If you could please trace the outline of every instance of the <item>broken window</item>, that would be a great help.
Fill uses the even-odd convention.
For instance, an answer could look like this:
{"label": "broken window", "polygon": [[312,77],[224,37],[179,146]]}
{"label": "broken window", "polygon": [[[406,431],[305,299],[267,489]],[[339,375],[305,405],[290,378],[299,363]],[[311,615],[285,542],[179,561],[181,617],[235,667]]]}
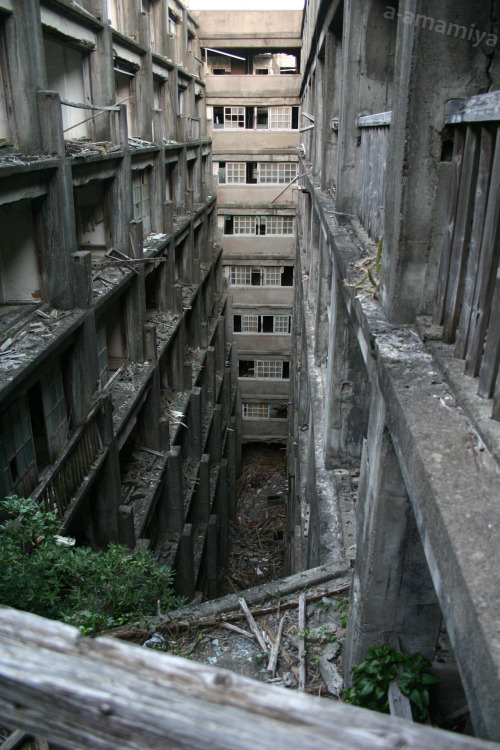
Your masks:
{"label": "broken window", "polygon": [[151,232],[151,207],[150,184],[150,168],[134,170],[132,179],[133,195],[133,203],[134,219],[142,219],[143,225],[143,235],[145,236]]}
{"label": "broken window", "polygon": [[137,114],[135,90],[136,86],[135,74],[137,70],[128,65],[126,61],[116,59],[114,66],[115,90],[116,104],[126,104],[128,136],[138,136]]}
{"label": "broken window", "polygon": [[245,107],[224,107],[224,129],[239,129],[245,127]]}
{"label": "broken window", "polygon": [[[45,59],[48,89],[57,91],[62,99],[81,104],[91,104],[91,97],[88,55],[76,49],[44,38]],[[90,111],[63,105],[62,110],[63,129],[65,138],[72,139],[90,136]]]}
{"label": "broken window", "polygon": [[281,235],[292,235],[294,226],[293,221],[293,216],[255,216],[225,216],[224,221],[224,234],[229,235]]}
{"label": "broken window", "polygon": [[276,286],[293,286],[293,266],[278,267],[270,266],[259,267],[239,266],[230,266],[227,274],[231,285]]}
{"label": "broken window", "polygon": [[256,125],[257,129],[267,129],[269,120],[268,117],[268,107],[257,107],[256,120]]}
{"label": "broken window", "polygon": [[241,315],[235,315],[233,321],[233,329],[235,333],[253,333],[276,334],[289,334],[291,330],[291,316],[287,315],[266,315],[245,314]]}
{"label": "broken window", "polygon": [[43,265],[43,256],[38,243],[40,235],[37,231],[38,213],[34,211],[34,202],[28,199],[0,206],[0,235],[2,239],[0,250],[0,302],[36,301],[45,297],[42,287]]}
{"label": "broken window", "polygon": [[255,368],[255,364],[253,360],[249,361],[245,360],[239,360],[239,373],[238,371],[239,377],[254,377]]}
{"label": "broken window", "polygon": [[257,176],[258,166],[256,162],[246,162],[246,184],[257,184]]}
{"label": "broken window", "polygon": [[105,181],[96,180],[84,186],[75,188],[74,195],[75,214],[78,245],[80,250],[89,250],[94,253],[104,253],[112,244],[111,228],[109,220],[108,195],[107,186]]}
{"label": "broken window", "polygon": [[108,354],[107,347],[106,330],[104,325],[102,322],[97,326],[96,341],[98,361],[99,379],[102,388],[109,378],[108,365]]}
{"label": "broken window", "polygon": [[23,396],[13,403],[11,407],[0,416],[0,455],[2,459],[3,477],[3,483],[7,490],[13,490],[27,497],[37,482],[37,472],[33,440],[27,398]]}

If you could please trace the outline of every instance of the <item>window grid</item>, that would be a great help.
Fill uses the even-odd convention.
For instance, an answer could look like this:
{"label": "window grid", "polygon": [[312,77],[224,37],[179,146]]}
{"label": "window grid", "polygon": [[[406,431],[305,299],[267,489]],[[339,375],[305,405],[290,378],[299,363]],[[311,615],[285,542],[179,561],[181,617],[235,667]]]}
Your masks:
{"label": "window grid", "polygon": [[42,378],[43,401],[47,432],[49,439],[57,433],[66,422],[66,408],[62,376],[59,365],[56,368]]}
{"label": "window grid", "polygon": [[269,404],[249,403],[244,403],[243,406],[243,418],[269,418]]}
{"label": "window grid", "polygon": [[235,235],[256,235],[256,216],[235,216],[234,219],[234,231],[233,229]]}
{"label": "window grid", "polygon": [[269,109],[269,129],[291,129],[291,107],[277,107]]}
{"label": "window grid", "polygon": [[255,377],[269,379],[283,379],[283,361],[257,360],[255,363]]}
{"label": "window grid", "polygon": [[150,194],[149,171],[150,170],[145,169],[133,172],[133,193],[134,215],[134,219],[144,219],[150,217]]}
{"label": "window grid", "polygon": [[251,285],[251,268],[247,266],[234,266],[230,268],[230,274],[229,276],[231,285]]}
{"label": "window grid", "polygon": [[263,267],[263,281],[262,286],[281,286],[281,267]]}
{"label": "window grid", "polygon": [[6,412],[6,421],[10,430],[6,430],[7,438],[5,445],[5,451],[11,474],[12,485],[15,489],[20,486],[23,479],[35,465],[35,458],[29,413],[25,396],[14,403]]}
{"label": "window grid", "polygon": [[227,162],[226,165],[226,182],[229,184],[246,184],[246,162]]}
{"label": "window grid", "polygon": [[266,234],[271,235],[289,235],[293,234],[293,216],[270,216],[266,217]]}
{"label": "window grid", "polygon": [[241,328],[242,332],[258,332],[258,322],[259,316],[255,315],[242,315]]}
{"label": "window grid", "polygon": [[274,333],[282,333],[287,334],[290,332],[291,322],[291,317],[287,315],[275,315],[274,318]]}
{"label": "window grid", "polygon": [[258,184],[287,184],[293,180],[297,174],[297,164],[293,162],[281,162],[277,163],[271,162],[260,162],[258,165]]}
{"label": "window grid", "polygon": [[109,376],[108,367],[108,359],[107,346],[106,331],[103,325],[97,332],[96,336],[97,342],[97,349],[99,373],[99,379],[102,387],[107,381]]}
{"label": "window grid", "polygon": [[224,125],[225,129],[237,129],[245,127],[245,107],[224,107]]}

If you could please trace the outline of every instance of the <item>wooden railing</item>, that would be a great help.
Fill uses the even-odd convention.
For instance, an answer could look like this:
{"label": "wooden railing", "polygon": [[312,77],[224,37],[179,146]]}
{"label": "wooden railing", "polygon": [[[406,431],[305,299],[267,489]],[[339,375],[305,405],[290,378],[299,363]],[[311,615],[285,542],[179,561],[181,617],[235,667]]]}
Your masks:
{"label": "wooden railing", "polygon": [[391,111],[358,118],[358,126],[361,130],[361,150],[358,187],[358,218],[372,240],[378,243],[384,234],[384,214],[386,170],[390,125],[391,121]]}
{"label": "wooden railing", "polygon": [[122,750],[142,748],[205,750],[288,750],[293,747],[315,750],[385,750],[406,747],[416,750],[498,750],[498,745],[462,735],[446,732],[335,702],[269,685],[200,663],[142,648],[107,637],[84,638],[77,629],[30,614],[0,607],[0,720],[65,748],[118,748]]}
{"label": "wooden railing", "polygon": [[86,424],[78,428],[52,467],[50,474],[32,494],[33,499],[37,500],[47,511],[56,512],[61,520],[73,496],[82,483],[99,453],[104,448],[94,414]]}
{"label": "wooden railing", "polygon": [[500,386],[497,382],[500,357],[500,215],[500,91],[466,100],[454,100],[447,103],[446,123],[455,127],[450,191],[440,263],[434,321],[443,325],[443,340],[447,343],[455,343],[455,356],[466,360],[465,373],[478,378],[478,395],[483,398],[494,398],[492,418],[500,420]]}

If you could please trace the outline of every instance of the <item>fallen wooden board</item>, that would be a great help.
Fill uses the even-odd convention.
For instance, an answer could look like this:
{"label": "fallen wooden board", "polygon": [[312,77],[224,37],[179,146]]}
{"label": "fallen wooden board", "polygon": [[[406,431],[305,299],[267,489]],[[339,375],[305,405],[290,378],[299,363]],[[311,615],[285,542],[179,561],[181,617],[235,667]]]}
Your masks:
{"label": "fallen wooden board", "polygon": [[89,748],[96,750],[204,750],[287,750],[292,746],[316,750],[386,750],[407,747],[417,750],[495,750],[496,744],[394,719],[385,715],[267,685],[226,671],[107,638],[87,639],[73,627],[7,608],[0,608],[0,720],[73,750]]}

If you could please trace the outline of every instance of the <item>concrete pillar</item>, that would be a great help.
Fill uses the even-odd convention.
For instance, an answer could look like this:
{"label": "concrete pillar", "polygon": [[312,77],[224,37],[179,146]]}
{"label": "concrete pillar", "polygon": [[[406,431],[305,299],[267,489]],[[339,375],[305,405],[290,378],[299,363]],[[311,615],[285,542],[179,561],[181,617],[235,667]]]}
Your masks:
{"label": "concrete pillar", "polygon": [[170,427],[168,418],[161,417],[159,421],[160,441],[160,451],[164,452],[168,452],[170,449]]}
{"label": "concrete pillar", "polygon": [[212,464],[220,463],[222,456],[222,407],[220,404],[216,404],[213,409],[211,426],[209,438],[208,448],[210,455]]}
{"label": "concrete pillar", "polygon": [[230,520],[234,520],[236,516],[236,490],[237,468],[237,447],[236,422],[235,417],[230,417],[227,434],[226,448],[228,468],[228,513]]}
{"label": "concrete pillar", "polygon": [[91,266],[91,252],[87,251],[79,251],[73,254],[73,278],[74,288],[75,308],[86,309],[91,308],[93,301],[92,277]]}
{"label": "concrete pillar", "polygon": [[215,338],[216,356],[216,367],[217,371],[224,371],[226,358],[225,343],[225,320],[224,316],[220,316],[218,320]]}
{"label": "concrete pillar", "polygon": [[203,376],[202,380],[203,386],[203,396],[204,404],[208,407],[213,407],[215,402],[215,390],[216,386],[215,375],[215,349],[213,346],[209,346],[206,351],[203,368]]}
{"label": "concrete pillar", "polygon": [[[109,106],[115,103],[115,86],[113,66],[113,44],[111,27],[107,25],[96,33],[96,47],[90,56],[90,75],[93,103],[102,106]],[[109,126],[115,117],[115,113],[102,114],[91,121],[91,127],[92,135],[96,141],[113,140],[113,128]]]}
{"label": "concrete pillar", "polygon": [[139,439],[142,445],[153,450],[159,451],[161,446],[160,425],[161,404],[160,379],[159,369],[156,365],[152,374],[150,389],[145,401],[142,414],[142,425],[140,425]]}
{"label": "concrete pillar", "polygon": [[217,515],[211,514],[209,520],[207,530],[205,550],[206,552],[206,569],[205,592],[207,599],[215,599],[217,595],[218,563],[218,522]]}
{"label": "concrete pillar", "polygon": [[174,308],[174,296],[175,270],[174,251],[172,247],[172,243],[170,243],[168,249],[165,250],[165,260],[160,264],[159,268],[158,301],[157,305],[159,311],[167,312],[165,311],[173,312]]}
{"label": "concrete pillar", "polygon": [[156,325],[153,323],[146,323],[144,327],[145,349],[145,356],[146,360],[152,362],[154,365],[157,361],[157,344]]}
{"label": "concrete pillar", "polygon": [[227,424],[231,413],[231,369],[228,365],[224,370],[222,385],[222,388],[219,400],[222,407],[222,423],[223,427]]}
{"label": "concrete pillar", "polygon": [[340,281],[335,276],[332,281],[328,352],[327,387],[326,391],[324,440],[325,464],[327,468],[334,468],[360,459],[363,440],[368,426],[369,384],[366,367],[344,300]]}
{"label": "concrete pillar", "polygon": [[112,400],[109,394],[105,394],[102,399],[102,407],[97,417],[97,423],[103,445],[107,447],[107,455],[96,483],[95,503],[93,505],[93,515],[96,543],[100,546],[104,547],[111,542],[119,541],[119,532],[118,509],[121,503],[120,469],[117,443],[114,437],[114,432],[112,416],[113,410]]}
{"label": "concrete pillar", "polygon": [[350,598],[348,625],[344,651],[344,674],[349,685],[352,667],[364,659],[368,647],[383,645],[385,632],[394,631],[398,634],[402,650],[410,654],[419,652],[428,658],[433,658],[441,623],[441,613],[401,471],[385,421],[385,405],[379,392],[372,395],[372,404],[367,442],[363,454],[357,506],[357,553]]}
{"label": "concrete pillar", "polygon": [[328,321],[328,305],[330,301],[332,278],[332,264],[326,239],[324,232],[320,232],[319,249],[319,265],[317,286],[315,328],[314,359],[316,365],[323,365],[326,361],[329,330]]}
{"label": "concrete pillar", "polygon": [[229,522],[228,515],[228,464],[227,459],[223,458],[220,463],[219,473],[217,483],[214,510],[217,515],[219,523],[218,548],[218,564],[220,568],[226,567],[228,560],[228,526]]}
{"label": "concrete pillar", "polygon": [[[128,349],[130,360],[137,362],[144,362],[145,358],[144,335],[144,327],[146,320],[146,309],[144,275],[144,268],[142,263],[138,263],[135,268],[136,272],[127,296],[126,313],[126,324]],[[129,254],[132,259],[143,259],[143,248],[142,221],[132,220],[129,226]]]}
{"label": "concrete pillar", "polygon": [[202,397],[201,388],[195,386],[191,393],[187,415],[187,423],[188,427],[186,444],[185,446],[186,456],[200,461],[202,453]]}
{"label": "concrete pillar", "polygon": [[174,215],[173,206],[173,200],[163,202],[163,222],[164,230],[165,234],[170,235],[174,232],[173,220]]}
{"label": "concrete pillar", "polygon": [[194,523],[207,523],[210,515],[210,456],[207,454],[203,454],[199,465],[198,478],[198,484],[196,490],[192,515],[192,519]]}
{"label": "concrete pillar", "polygon": [[160,535],[167,533],[174,534],[181,534],[184,522],[184,487],[182,465],[181,451],[180,446],[173,446],[167,457],[167,465],[166,476],[163,485],[160,500],[160,505],[158,515],[159,531]]}
{"label": "concrete pillar", "polygon": [[134,520],[134,509],[133,505],[120,505],[119,508],[118,522],[119,542],[125,545],[130,549],[134,549],[136,544],[136,540]]}
{"label": "concrete pillar", "polygon": [[193,528],[191,524],[186,524],[183,529],[179,543],[176,572],[174,583],[176,594],[185,597],[189,602],[194,598],[195,590],[194,567],[194,559]]}
{"label": "concrete pillar", "polygon": [[241,439],[242,435],[242,413],[241,392],[238,388],[236,392],[233,412],[235,420],[235,454],[236,476],[238,479],[241,473],[242,461]]}

